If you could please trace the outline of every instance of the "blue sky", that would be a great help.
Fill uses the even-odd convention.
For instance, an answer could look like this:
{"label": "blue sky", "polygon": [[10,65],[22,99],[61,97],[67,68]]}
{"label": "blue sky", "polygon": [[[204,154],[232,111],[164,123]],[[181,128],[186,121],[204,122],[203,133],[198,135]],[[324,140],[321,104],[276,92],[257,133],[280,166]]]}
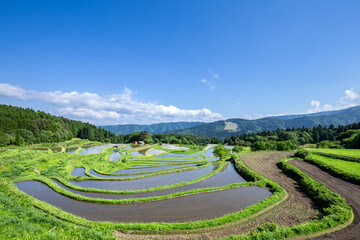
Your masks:
{"label": "blue sky", "polygon": [[29,1],[1,0],[0,8],[0,103],[28,107],[96,124],[152,123],[175,121],[209,121],[240,117],[249,119],[272,115],[314,112],[344,108],[360,104],[360,1],[210,1],[174,1]]}

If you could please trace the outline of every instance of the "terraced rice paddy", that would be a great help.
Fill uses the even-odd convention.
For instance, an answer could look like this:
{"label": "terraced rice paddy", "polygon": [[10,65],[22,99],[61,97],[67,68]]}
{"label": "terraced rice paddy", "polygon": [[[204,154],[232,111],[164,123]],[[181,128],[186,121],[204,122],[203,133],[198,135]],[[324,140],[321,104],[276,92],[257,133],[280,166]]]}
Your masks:
{"label": "terraced rice paddy", "polygon": [[[89,220],[98,221],[133,222],[174,222],[195,221],[218,218],[228,214],[235,213],[272,195],[268,189],[262,188],[246,182],[237,172],[233,163],[220,162],[217,158],[213,157],[212,146],[208,146],[202,150],[191,154],[168,153],[155,157],[144,157],[143,153],[150,150],[159,154],[159,150],[147,148],[132,149],[127,146],[130,156],[126,157],[126,168],[106,174],[86,166],[72,168],[70,176],[67,180],[46,180],[38,181],[34,180],[22,181],[15,183],[18,188],[37,199],[48,203],[65,211]],[[120,152],[112,150],[112,145],[90,146],[81,150],[77,149],[78,155],[86,155],[94,157],[98,153],[103,152],[108,148],[109,163],[122,164],[119,160],[122,156]],[[105,204],[110,201],[119,201],[112,204]]]}
{"label": "terraced rice paddy", "polygon": [[[63,151],[8,150],[1,153],[5,168],[8,161],[18,158],[19,163],[16,168],[9,168],[1,174],[11,176],[11,180],[14,184],[11,192],[16,195],[22,193],[23,198],[40,209],[72,224],[95,228],[122,239],[143,239],[145,234],[147,239],[216,239],[233,235],[245,234],[250,231],[256,232],[256,227],[266,222],[274,222],[280,226],[295,226],[319,218],[317,207],[300,189],[296,181],[283,174],[276,165],[281,159],[291,156],[293,153],[254,153],[241,155],[242,161],[234,157],[231,161],[221,160],[213,155],[213,144],[203,148],[192,147],[187,150],[181,149],[169,149],[169,153],[162,152],[159,156],[150,153],[159,153],[163,147],[147,145],[133,148],[123,146],[101,145],[93,146],[89,145],[86,154],[81,154],[81,148],[76,147],[73,154]],[[250,169],[262,174],[254,176]],[[262,176],[279,183],[282,187],[266,179]],[[25,169],[17,175],[18,169]],[[26,161],[21,161],[20,153]]]}

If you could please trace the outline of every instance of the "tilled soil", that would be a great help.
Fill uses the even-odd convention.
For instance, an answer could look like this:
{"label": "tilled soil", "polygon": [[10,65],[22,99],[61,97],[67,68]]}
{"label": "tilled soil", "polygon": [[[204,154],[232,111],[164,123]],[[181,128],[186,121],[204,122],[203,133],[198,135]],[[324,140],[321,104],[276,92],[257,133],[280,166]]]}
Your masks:
{"label": "tilled soil", "polygon": [[247,233],[257,227],[257,226],[267,222],[274,222],[280,225],[292,226],[306,221],[314,217],[317,212],[312,202],[300,189],[296,182],[282,173],[282,171],[277,168],[276,163],[282,159],[294,155],[291,153],[285,153],[277,152],[273,153],[263,152],[258,153],[251,153],[242,155],[242,158],[246,166],[282,186],[288,192],[288,198],[282,203],[252,219],[227,224],[222,226],[211,228],[189,231],[180,231],[162,232],[166,235],[155,234],[157,235],[152,235],[146,232],[139,233],[127,232],[116,231],[114,234],[121,239],[214,239]]}
{"label": "tilled soil", "polygon": [[358,185],[347,182],[335,177],[313,165],[303,161],[297,160],[292,160],[288,162],[300,170],[316,180],[316,181],[324,183],[326,187],[335,192],[338,193],[352,206],[354,214],[354,220],[352,224],[348,227],[340,231],[322,236],[316,239],[337,239],[341,240],[346,239],[360,239],[360,186]]}

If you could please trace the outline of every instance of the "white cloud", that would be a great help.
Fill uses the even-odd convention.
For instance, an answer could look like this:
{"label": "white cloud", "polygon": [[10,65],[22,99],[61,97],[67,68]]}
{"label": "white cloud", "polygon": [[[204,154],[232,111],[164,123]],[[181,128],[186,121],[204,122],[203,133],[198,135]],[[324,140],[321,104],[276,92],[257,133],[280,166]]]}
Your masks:
{"label": "white cloud", "polygon": [[311,106],[315,107],[315,109],[319,109],[320,105],[320,102],[316,100],[312,100],[311,102]]}
{"label": "white cloud", "polygon": [[310,109],[306,112],[310,113],[314,113],[324,111],[330,111],[343,109],[356,106],[360,104],[360,94],[356,92],[352,88],[344,91],[344,96],[340,98],[335,106],[329,104],[325,104],[321,106],[320,102],[316,100],[311,100],[310,104],[313,108]]}
{"label": "white cloud", "polygon": [[346,90],[345,90],[344,94],[346,95],[340,99],[340,103],[346,104],[347,103],[356,101],[356,100],[360,99],[360,94],[355,92],[353,89],[353,88]]}
{"label": "white cloud", "polygon": [[181,109],[172,105],[167,106],[151,102],[142,102],[136,101],[132,98],[133,92],[129,89],[125,88],[122,94],[114,94],[110,96],[101,96],[95,93],[83,92],[85,93],[73,92],[50,91],[44,92],[39,92],[25,89],[5,83],[0,84],[0,96],[9,97],[24,100],[38,100],[58,107],[53,112],[67,117],[90,122],[97,124],[137,123],[143,124],[159,122],[188,121],[204,121],[206,122],[218,120],[223,118],[219,113],[215,113],[205,108],[193,110]]}

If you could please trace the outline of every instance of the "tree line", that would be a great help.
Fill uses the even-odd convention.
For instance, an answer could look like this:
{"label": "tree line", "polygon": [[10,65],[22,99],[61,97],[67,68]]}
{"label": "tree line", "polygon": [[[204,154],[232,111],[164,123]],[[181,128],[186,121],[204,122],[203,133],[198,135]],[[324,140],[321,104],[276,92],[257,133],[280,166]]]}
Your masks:
{"label": "tree line", "polygon": [[342,125],[336,126],[332,125],[328,126],[323,126],[319,125],[312,128],[308,128],[302,127],[302,128],[282,130],[278,129],[274,131],[265,131],[254,133],[243,134],[239,136],[233,136],[224,140],[224,143],[231,145],[248,146],[255,150],[277,150],[282,151],[294,149],[301,145],[312,144],[316,144],[317,147],[324,148],[349,148],[360,149],[360,122],[347,125]]}

